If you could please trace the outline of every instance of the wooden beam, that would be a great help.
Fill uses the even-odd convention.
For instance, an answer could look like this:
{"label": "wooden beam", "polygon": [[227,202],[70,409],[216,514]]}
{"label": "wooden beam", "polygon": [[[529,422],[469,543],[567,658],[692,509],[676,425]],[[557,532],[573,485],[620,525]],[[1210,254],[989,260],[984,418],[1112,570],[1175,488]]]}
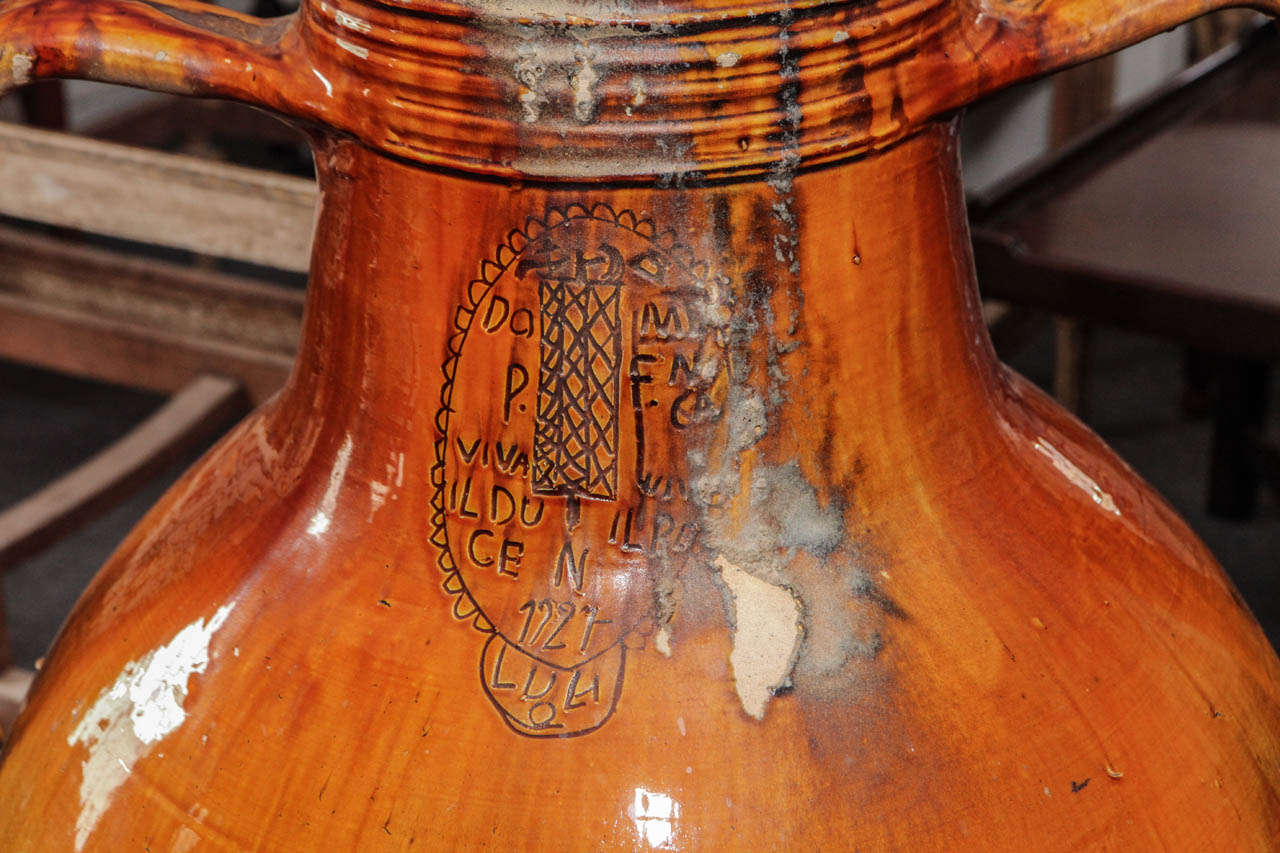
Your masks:
{"label": "wooden beam", "polygon": [[80,466],[0,514],[0,570],[8,568],[107,507],[130,490],[156,474],[176,458],[209,439],[246,409],[241,387],[232,380],[207,376],[195,380],[143,423]]}
{"label": "wooden beam", "polygon": [[1115,160],[1152,138],[1158,131],[1212,105],[1242,85],[1253,68],[1269,56],[1280,36],[1274,25],[1267,25],[1177,74],[1151,94],[1112,115],[1095,128],[1026,165],[979,194],[972,194],[969,200],[970,219],[976,225],[994,225],[1077,184]]}
{"label": "wooden beam", "polygon": [[1030,341],[1043,325],[1046,316],[1041,312],[1005,301],[993,299],[985,299],[982,304],[982,314],[993,348],[1002,359],[1006,360]]}
{"label": "wooden beam", "polygon": [[1059,73],[1052,80],[1052,109],[1050,119],[1050,144],[1054,149],[1063,146],[1106,118],[1113,106],[1116,59],[1114,55],[1108,55]]}
{"label": "wooden beam", "polygon": [[4,672],[13,664],[11,637],[8,629],[6,608],[5,607],[3,585],[0,583],[0,673]]}
{"label": "wooden beam", "polygon": [[97,318],[85,313],[35,307],[26,302],[0,294],[0,356],[47,368],[118,384],[171,393],[204,371],[238,377],[255,403],[263,401],[285,384],[292,362],[291,358],[266,356],[260,351],[225,343],[172,334],[165,331]]}
{"label": "wooden beam", "polygon": [[307,271],[317,194],[313,181],[183,156],[150,151],[10,124],[0,124],[0,215],[293,271]]}
{"label": "wooden beam", "polygon": [[296,351],[303,308],[302,291],[84,246],[61,239],[0,227],[0,356],[101,380],[174,393],[203,372],[240,378],[253,401],[259,403],[283,385]]}
{"label": "wooden beam", "polygon": [[0,745],[2,745],[7,735],[12,729],[12,725],[22,707],[34,676],[33,672],[15,667],[0,670]]}

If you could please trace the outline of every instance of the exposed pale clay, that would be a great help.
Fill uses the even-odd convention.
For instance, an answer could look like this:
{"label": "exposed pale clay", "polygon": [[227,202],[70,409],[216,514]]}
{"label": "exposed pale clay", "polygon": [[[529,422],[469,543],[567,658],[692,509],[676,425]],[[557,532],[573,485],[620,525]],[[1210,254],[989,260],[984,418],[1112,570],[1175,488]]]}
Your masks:
{"label": "exposed pale clay", "polygon": [[592,64],[592,55],[584,49],[576,54],[578,64],[576,69],[571,76],[571,85],[574,101],[574,115],[577,120],[584,123],[590,121],[596,110],[597,102],[595,91],[595,86],[599,78],[595,69]]}
{"label": "exposed pale clay", "polygon": [[389,496],[396,499],[392,494],[393,488],[398,489],[403,486],[405,454],[402,452],[392,454],[392,461],[386,464],[387,479],[392,482],[385,482],[374,480],[370,481],[370,506],[368,521],[372,522],[376,513],[384,506]]}
{"label": "exposed pale clay", "polygon": [[521,86],[521,91],[518,97],[522,107],[524,123],[534,123],[540,118],[542,106],[547,101],[542,89],[546,66],[535,53],[529,52],[519,58],[514,67],[514,73]]}
{"label": "exposed pale clay", "polygon": [[638,76],[632,76],[630,83],[630,87],[632,92],[631,107],[639,107],[644,105],[647,99],[647,90],[644,82],[642,78]]}
{"label": "exposed pale clay", "polygon": [[769,583],[718,557],[714,563],[733,601],[733,647],[730,658],[737,693],[745,711],[758,720],[763,719],[766,706],[775,691],[787,685],[803,638],[802,610],[799,603],[787,589]]}
{"label": "exposed pale clay", "polygon": [[179,828],[172,844],[171,853],[189,853],[197,848],[200,841],[199,835],[188,827],[184,826]]}
{"label": "exposed pale clay", "polygon": [[34,56],[24,53],[19,53],[14,55],[11,63],[13,84],[19,86],[28,83],[31,79],[31,71],[34,64]]}
{"label": "exposed pale clay", "polygon": [[391,487],[384,483],[377,481],[370,481],[370,508],[368,517],[368,521],[372,522],[374,517],[377,512],[385,503]]}
{"label": "exposed pale clay", "polygon": [[68,738],[69,747],[81,743],[88,751],[88,757],[82,764],[79,813],[76,824],[76,850],[81,849],[109,805],[114,791],[127,779],[137,761],[156,743],[179,727],[186,718],[184,707],[190,674],[204,672],[209,661],[208,651],[212,636],[224,623],[235,604],[228,604],[218,609],[208,620],[198,619],[183,629],[168,643],[125,665],[114,683],[101,691],[94,703]]}
{"label": "exposed pale clay", "polygon": [[668,626],[664,626],[655,633],[654,644],[656,649],[665,656],[671,657],[670,634]]}

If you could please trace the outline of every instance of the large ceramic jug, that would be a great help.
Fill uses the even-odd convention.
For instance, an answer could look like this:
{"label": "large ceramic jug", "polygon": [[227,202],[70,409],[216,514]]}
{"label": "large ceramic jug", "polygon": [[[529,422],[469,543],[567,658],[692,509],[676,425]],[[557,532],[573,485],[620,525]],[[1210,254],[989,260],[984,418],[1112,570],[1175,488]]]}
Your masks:
{"label": "large ceramic jug", "polygon": [[745,849],[1270,849],[1280,835],[1280,663],[1213,558],[1161,500],[1087,430],[995,361],[980,318],[958,176],[954,110],[1005,83],[1117,48],[1217,5],[1209,0],[886,0],[508,0],[304,0],[299,14],[272,22],[168,0],[7,0],[0,9],[0,79],[77,76],[247,101],[295,118],[311,132],[322,193],[301,356],[285,390],[212,449],[130,535],[80,600],[49,656],[0,768],[0,846],[7,850]]}

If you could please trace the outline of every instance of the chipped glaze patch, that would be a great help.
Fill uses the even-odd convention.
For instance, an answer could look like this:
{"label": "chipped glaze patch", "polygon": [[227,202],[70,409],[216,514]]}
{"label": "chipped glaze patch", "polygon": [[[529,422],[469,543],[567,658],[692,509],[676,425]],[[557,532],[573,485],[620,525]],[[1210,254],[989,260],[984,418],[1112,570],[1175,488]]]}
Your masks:
{"label": "chipped glaze patch", "polygon": [[584,48],[575,53],[576,67],[570,76],[570,85],[573,96],[574,117],[581,123],[587,123],[594,117],[598,101],[595,90],[599,77],[593,65],[594,56],[592,51]]}
{"label": "chipped glaze patch", "polygon": [[200,841],[200,836],[188,827],[184,826],[179,828],[172,844],[171,853],[188,853],[197,848]]}
{"label": "chipped glaze patch", "polygon": [[672,652],[670,643],[671,637],[669,626],[664,625],[655,633],[654,640],[655,648],[666,657],[670,657]]}
{"label": "chipped glaze patch", "polygon": [[745,711],[757,720],[762,720],[768,702],[777,690],[789,684],[791,671],[796,661],[804,634],[800,604],[788,589],[768,583],[718,556],[714,563],[729,593],[733,611],[733,646],[730,657],[737,693]]}
{"label": "chipped glaze patch", "polygon": [[35,58],[32,54],[19,53],[14,55],[11,64],[11,69],[12,79],[15,86],[20,86],[30,82],[32,78],[32,70]]}
{"label": "chipped glaze patch", "polygon": [[81,808],[76,824],[76,850],[81,849],[110,804],[113,793],[129,776],[136,761],[145,755],[153,745],[178,728],[186,719],[184,707],[190,674],[205,672],[209,659],[208,650],[213,634],[222,626],[235,604],[220,607],[208,621],[198,619],[183,629],[168,643],[125,665],[114,684],[104,689],[67,740],[69,747],[81,743],[88,751],[88,758],[82,763]]}
{"label": "chipped glaze patch", "polygon": [[387,481],[371,480],[369,484],[370,488],[370,507],[367,519],[367,523],[372,523],[376,514],[386,503],[388,499],[395,500],[399,497],[392,492],[403,486],[404,474],[405,454],[401,452],[392,452],[391,457],[392,461],[387,463],[385,468]]}
{"label": "chipped glaze patch", "polygon": [[1105,491],[1081,469],[1044,438],[1040,437],[1035,440],[1035,448],[1050,460],[1056,469],[1075,485],[1085,491],[1093,502],[1105,510],[1117,516],[1121,514],[1111,495]]}

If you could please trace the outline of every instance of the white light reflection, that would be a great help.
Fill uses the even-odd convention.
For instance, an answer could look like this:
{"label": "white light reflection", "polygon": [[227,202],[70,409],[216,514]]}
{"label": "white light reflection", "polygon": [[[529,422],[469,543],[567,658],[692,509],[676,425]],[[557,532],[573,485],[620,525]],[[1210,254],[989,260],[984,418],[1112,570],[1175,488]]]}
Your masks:
{"label": "white light reflection", "polygon": [[668,795],[636,787],[632,814],[637,830],[641,837],[653,849],[671,849],[675,831],[675,825],[679,818],[680,812],[680,804]]}
{"label": "white light reflection", "polygon": [[328,531],[336,506],[338,495],[346,475],[353,447],[353,438],[348,434],[339,450],[334,467],[331,471],[328,485],[322,498],[320,509],[311,517],[306,533],[317,538]]}
{"label": "white light reflection", "polygon": [[325,88],[328,96],[332,97],[333,93],[333,86],[327,78],[316,69],[312,69],[313,74],[321,81]]}
{"label": "white light reflection", "polygon": [[311,519],[307,529],[307,533],[312,536],[319,536],[328,530],[330,523],[330,518],[323,512],[317,512]]}
{"label": "white light reflection", "polygon": [[1101,508],[1117,516],[1122,515],[1111,495],[1104,490],[1080,468],[1043,437],[1038,437],[1034,445],[1038,451],[1049,459],[1056,469],[1075,485],[1081,489]]}

